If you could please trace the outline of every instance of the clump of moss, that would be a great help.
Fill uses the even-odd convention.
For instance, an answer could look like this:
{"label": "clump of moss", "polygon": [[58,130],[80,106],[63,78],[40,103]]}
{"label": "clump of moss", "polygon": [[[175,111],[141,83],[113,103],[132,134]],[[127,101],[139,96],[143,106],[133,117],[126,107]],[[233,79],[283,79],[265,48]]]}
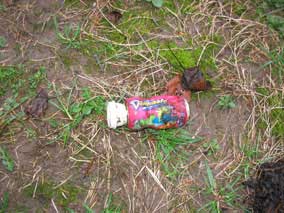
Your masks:
{"label": "clump of moss", "polygon": [[101,22],[101,24],[106,27],[102,29],[100,33],[107,38],[112,41],[119,43],[124,43],[126,40],[130,42],[134,42],[138,40],[141,40],[140,35],[142,36],[150,32],[152,32],[157,25],[155,18],[151,10],[146,10],[138,8],[138,10],[136,7],[134,11],[130,9],[123,13],[122,17],[119,22],[116,26],[117,29],[114,29],[107,20],[103,19]]}
{"label": "clump of moss", "polygon": [[[182,64],[182,66],[186,68],[191,67],[193,67],[197,65],[198,57],[200,54],[201,50],[202,49],[198,48],[194,50],[180,49],[175,43],[171,43],[170,42],[169,47],[164,48],[167,49],[160,52],[160,56],[164,58],[173,66],[179,70],[181,70],[183,69],[180,65],[178,61]],[[172,52],[171,52],[169,48],[173,49],[172,50]],[[177,48],[178,50],[175,49]]]}
{"label": "clump of moss", "polygon": [[73,62],[74,64],[73,58],[72,58],[68,56],[63,54],[63,55],[60,56],[61,60],[65,67],[66,65],[66,68],[70,68],[71,65],[72,67]]}
{"label": "clump of moss", "polygon": [[214,57],[214,50],[216,47],[216,45],[209,45],[203,52],[203,47],[194,47],[193,49],[189,49],[190,45],[184,45],[181,47],[177,45],[177,44],[173,42],[165,43],[160,43],[157,41],[152,41],[151,43],[150,41],[148,46],[152,48],[153,49],[159,49],[159,52],[160,56],[170,63],[175,69],[181,72],[183,71],[183,67],[186,68],[197,66],[199,60],[199,67],[203,70],[211,69],[214,70],[217,68],[216,63]]}
{"label": "clump of moss", "polygon": [[[29,187],[25,188],[24,193],[26,196],[33,197],[34,192],[35,190],[35,197],[39,199],[44,203],[49,203],[52,198],[56,204],[61,206],[64,208],[68,207],[69,204],[74,202],[76,201],[78,196],[81,191],[81,189],[71,184],[66,183],[56,188],[55,189],[56,184],[50,181],[46,181],[48,182],[39,183],[37,186],[34,184],[30,185]],[[36,186],[36,190],[35,189]]]}
{"label": "clump of moss", "polygon": [[137,31],[142,34],[142,35],[151,31],[156,26],[154,20],[153,22],[153,17],[150,11],[145,11],[140,14],[137,14],[137,12],[131,11],[123,14],[123,17],[122,22],[119,26],[122,30],[130,36],[131,36],[137,32]]}

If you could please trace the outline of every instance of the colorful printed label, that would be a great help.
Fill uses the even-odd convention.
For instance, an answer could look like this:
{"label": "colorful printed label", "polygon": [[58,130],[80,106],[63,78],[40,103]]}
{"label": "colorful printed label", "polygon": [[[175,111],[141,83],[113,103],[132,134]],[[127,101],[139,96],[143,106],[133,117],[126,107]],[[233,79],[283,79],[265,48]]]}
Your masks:
{"label": "colorful printed label", "polygon": [[183,97],[175,96],[168,96],[165,95],[161,96],[156,96],[149,99],[146,99],[138,97],[133,97],[126,100],[126,103],[128,111],[128,128],[137,130],[145,128],[164,129],[171,128],[175,128],[183,126],[188,121],[189,115],[189,110],[187,110],[188,105],[187,105],[186,101]]}

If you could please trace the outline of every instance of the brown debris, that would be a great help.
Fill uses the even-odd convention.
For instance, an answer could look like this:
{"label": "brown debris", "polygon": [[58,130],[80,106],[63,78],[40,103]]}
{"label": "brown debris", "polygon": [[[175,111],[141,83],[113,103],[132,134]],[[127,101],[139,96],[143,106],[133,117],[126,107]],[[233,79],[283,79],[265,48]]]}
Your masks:
{"label": "brown debris", "polygon": [[36,97],[32,100],[31,104],[30,104],[25,108],[25,112],[27,116],[30,116],[34,118],[38,118],[42,116],[45,112],[48,106],[48,94],[45,89],[41,88],[38,93]]}
{"label": "brown debris", "polygon": [[113,11],[109,12],[107,16],[108,20],[114,24],[117,24],[122,17],[122,14],[120,12],[116,11]]}
{"label": "brown debris", "polygon": [[181,75],[177,75],[167,83],[166,88],[166,92],[164,92],[168,95],[173,95],[182,96],[188,100],[189,101],[190,101],[191,93],[189,90],[185,90],[182,88],[181,81]]}
{"label": "brown debris", "polygon": [[184,72],[181,78],[181,85],[185,90],[198,91],[203,91],[207,90],[211,88],[211,85],[209,81],[206,81],[205,76],[204,78],[203,74],[198,67],[193,67],[184,71]]}
{"label": "brown debris", "polygon": [[211,88],[211,86],[210,82],[205,79],[202,73],[198,67],[193,67],[186,70],[185,70],[183,74],[179,74],[177,75],[167,83],[166,90],[165,94],[169,95],[173,95],[182,96],[188,100],[189,102],[191,95],[191,91],[203,91],[207,90]]}

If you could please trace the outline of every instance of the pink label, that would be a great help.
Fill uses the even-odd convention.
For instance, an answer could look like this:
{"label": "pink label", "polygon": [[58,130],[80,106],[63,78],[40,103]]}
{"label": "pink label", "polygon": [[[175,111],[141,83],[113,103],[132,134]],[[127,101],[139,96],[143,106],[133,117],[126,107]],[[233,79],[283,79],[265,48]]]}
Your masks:
{"label": "pink label", "polygon": [[183,126],[188,121],[189,115],[187,109],[186,101],[183,97],[177,96],[171,96],[164,95],[160,96],[156,96],[148,99],[137,97],[133,97],[126,100],[126,103],[128,111],[128,127],[131,129],[137,129],[135,130],[146,128],[162,129],[171,128],[175,128]]}

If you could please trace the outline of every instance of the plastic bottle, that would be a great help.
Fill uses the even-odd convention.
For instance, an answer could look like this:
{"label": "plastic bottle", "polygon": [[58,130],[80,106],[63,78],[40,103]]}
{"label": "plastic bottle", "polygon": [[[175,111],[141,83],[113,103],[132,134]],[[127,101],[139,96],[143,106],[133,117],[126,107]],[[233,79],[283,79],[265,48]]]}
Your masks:
{"label": "plastic bottle", "polygon": [[182,126],[187,123],[190,113],[189,107],[186,99],[180,96],[173,96],[163,95],[161,96],[156,96],[149,98],[134,97],[126,99],[125,104],[121,104],[113,101],[107,103],[107,118],[108,126],[114,129],[120,126],[127,124],[129,129],[138,130],[146,128],[161,129],[173,128],[177,128]]}

